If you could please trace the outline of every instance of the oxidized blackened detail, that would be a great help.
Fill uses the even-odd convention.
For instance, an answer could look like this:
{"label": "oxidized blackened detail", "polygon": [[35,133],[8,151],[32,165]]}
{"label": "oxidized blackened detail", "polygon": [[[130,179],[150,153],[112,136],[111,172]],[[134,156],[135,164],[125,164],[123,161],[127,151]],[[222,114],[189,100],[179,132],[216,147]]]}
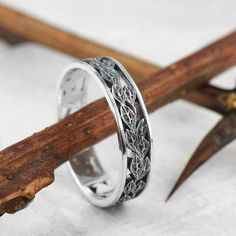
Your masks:
{"label": "oxidized blackened detail", "polygon": [[138,117],[135,104],[138,103],[136,91],[124,76],[122,77],[116,67],[120,68],[112,59],[104,57],[98,57],[98,58],[86,61],[97,70],[105,81],[117,103],[118,108],[121,116],[125,134],[125,140],[128,150],[127,171],[127,175],[124,189],[118,203],[137,197],[142,191],[144,189],[147,182],[147,177],[150,171],[151,160],[150,159],[150,135],[148,131],[148,126],[145,119],[142,117],[138,122]]}

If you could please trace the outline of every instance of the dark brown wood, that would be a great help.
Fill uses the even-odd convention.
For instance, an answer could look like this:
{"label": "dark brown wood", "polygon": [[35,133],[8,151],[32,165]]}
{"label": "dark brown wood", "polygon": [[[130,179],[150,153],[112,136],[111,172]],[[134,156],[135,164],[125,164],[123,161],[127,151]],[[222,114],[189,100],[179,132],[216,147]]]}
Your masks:
{"label": "dark brown wood", "polygon": [[167,197],[166,201],[168,201],[171,197],[182,184],[201,166],[210,159],[219,151],[236,138],[235,122],[236,120],[236,92],[235,88],[231,90],[223,89],[208,85],[205,85],[200,88],[202,96],[199,96],[198,89],[188,94],[188,100],[193,102],[197,104],[203,105],[208,108],[218,112],[223,115],[223,119],[210,131],[202,141],[188,162],[186,166]]}
{"label": "dark brown wood", "polygon": [[82,150],[94,143],[98,142],[103,137],[108,136],[115,131],[115,124],[112,118],[112,114],[108,108],[105,99],[101,99],[86,107],[80,111],[68,117],[64,120],[4,150],[0,154],[0,159],[1,163],[0,170],[0,213],[3,214],[5,212],[12,213],[24,207],[33,199],[35,194],[42,188],[52,183],[54,179],[54,169],[58,166],[63,163],[74,154],[81,150]]}
{"label": "dark brown wood", "polygon": [[200,88],[201,90],[202,97],[197,96],[200,94],[194,92],[188,94],[188,100],[201,105],[205,102],[204,106],[214,110],[223,115],[223,119],[210,131],[202,141],[188,162],[186,166],[182,172],[168,196],[166,200],[168,200],[185,181],[201,166],[210,159],[219,151],[236,138],[235,121],[236,123],[236,89],[229,90],[215,87],[213,86],[207,85]]}
{"label": "dark brown wood", "polygon": [[[91,57],[99,55],[104,55],[111,56],[119,60],[128,70],[137,81],[142,79],[150,74],[155,73],[161,68],[156,65],[118,51],[83,38],[66,31],[40,21],[26,15],[13,10],[1,4],[0,5],[0,37],[6,40],[13,45],[27,41],[35,42],[63,52],[75,57],[80,58]],[[202,98],[207,95],[205,90],[202,95],[201,90],[196,90],[192,96],[189,96],[183,93],[183,98],[202,106],[205,106],[218,112],[222,108],[215,107],[215,103],[214,99],[210,99],[207,104]]]}
{"label": "dark brown wood", "polygon": [[205,84],[207,85],[202,86],[195,90],[194,90],[190,93],[189,93],[185,96],[187,100],[191,102],[207,108],[214,111],[218,112],[218,113],[223,115],[236,108],[236,94],[235,89],[230,90],[219,88],[211,85]]}
{"label": "dark brown wood", "polygon": [[13,46],[16,45],[20,44],[26,41],[27,40],[22,39],[24,38],[18,37],[16,35],[9,32],[5,30],[1,29],[0,30],[0,38],[4,40],[9,44]]}
{"label": "dark brown wood", "polygon": [[[93,103],[52,126],[30,137],[15,144],[0,152],[0,214],[7,212],[12,213],[22,208],[32,199],[39,190],[52,183],[54,179],[54,169],[66,161],[75,154],[88,147],[97,143],[115,132],[115,125],[110,111],[104,99],[102,99]],[[204,83],[210,79],[215,75],[227,69],[236,63],[236,31],[226,37],[188,57],[163,69],[156,73],[151,74],[149,77],[139,80],[138,85],[141,91],[149,113],[181,96]]]}
{"label": "dark brown wood", "polygon": [[201,166],[211,158],[219,151],[228,144],[233,141],[236,137],[236,110],[233,110],[226,114],[223,118],[207,135],[200,144],[194,153],[181,174],[168,196],[166,201],[170,199],[170,198],[183,183]]}

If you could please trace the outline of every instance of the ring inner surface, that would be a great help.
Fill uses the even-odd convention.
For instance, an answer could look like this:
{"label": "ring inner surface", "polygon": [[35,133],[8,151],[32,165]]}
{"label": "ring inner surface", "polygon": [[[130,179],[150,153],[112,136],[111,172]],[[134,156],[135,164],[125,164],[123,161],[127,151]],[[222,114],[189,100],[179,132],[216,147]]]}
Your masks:
{"label": "ring inner surface", "polygon": [[[94,149],[94,147],[91,147],[78,154],[74,155],[70,162],[71,167],[74,172],[73,174],[77,182],[83,189],[87,194],[92,195],[97,198],[101,199],[105,198],[109,196],[115,191],[114,179],[109,178],[101,165]],[[62,81],[60,89],[60,96],[59,116],[61,120],[73,112],[77,111],[83,107],[88,104],[87,100],[93,101],[98,98],[97,94],[97,90],[99,87],[96,82],[90,75],[87,71],[80,69],[72,69],[66,73]],[[90,88],[92,86],[92,90],[96,89],[95,93],[87,93],[88,87]],[[94,85],[97,87],[93,87]],[[102,96],[105,94],[101,94]]]}

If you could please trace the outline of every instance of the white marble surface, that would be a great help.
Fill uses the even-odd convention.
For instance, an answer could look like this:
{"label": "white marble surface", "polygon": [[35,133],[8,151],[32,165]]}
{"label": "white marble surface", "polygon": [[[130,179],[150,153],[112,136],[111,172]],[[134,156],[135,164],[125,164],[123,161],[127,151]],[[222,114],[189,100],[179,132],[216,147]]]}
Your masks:
{"label": "white marble surface", "polygon": [[[178,236],[217,235],[235,236],[236,230],[236,175],[235,142],[230,145],[218,154],[191,177],[167,204],[164,200],[189,157],[201,139],[220,117],[213,113],[183,101],[178,101],[167,106],[152,114],[150,118],[153,129],[156,159],[154,165],[153,177],[148,189],[142,197],[127,203],[119,209],[101,210],[90,205],[81,196],[65,166],[60,167],[56,172],[56,182],[39,193],[32,204],[26,209],[13,215],[5,215],[0,218],[0,236],[65,235],[172,235]],[[186,55],[235,28],[236,16],[236,2],[232,0],[194,0],[172,1],[165,0],[159,1],[150,0],[142,1],[88,0],[84,1],[62,0],[33,1],[27,0],[6,0],[1,2],[7,3],[57,25],[67,28],[74,32],[99,41],[160,64],[166,65]],[[35,44],[28,44],[14,48],[10,48],[0,41],[0,105],[1,109],[0,124],[0,146],[3,148],[55,122],[55,88],[60,71],[72,58]],[[215,82],[227,87],[234,86],[236,71],[232,70]],[[108,145],[106,156],[116,147],[113,145]]]}

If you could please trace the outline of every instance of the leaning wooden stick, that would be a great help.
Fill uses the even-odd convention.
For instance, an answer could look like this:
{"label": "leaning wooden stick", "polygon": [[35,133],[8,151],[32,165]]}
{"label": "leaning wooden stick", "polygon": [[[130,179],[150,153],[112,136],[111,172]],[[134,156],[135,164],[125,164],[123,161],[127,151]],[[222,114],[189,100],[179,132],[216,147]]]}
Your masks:
{"label": "leaning wooden stick", "polygon": [[[204,101],[206,108],[209,100],[211,108],[214,102],[215,105],[213,108],[223,115],[223,117],[210,132],[206,135],[193,154],[182,172],[179,177],[166,199],[167,202],[170,198],[176,191],[196,170],[213,157],[216,153],[222,149],[228,144],[236,139],[236,93],[235,88],[230,90],[218,88],[211,86],[206,86],[201,90],[203,95],[206,94],[202,98],[201,105]],[[195,102],[198,103],[199,97],[195,97],[194,93],[195,92],[191,93],[192,99],[195,99]]]}
{"label": "leaning wooden stick", "polygon": [[[35,42],[49,47],[65,53],[78,58],[82,58],[99,56],[104,55],[110,56],[115,58],[125,65],[127,70],[131,73],[136,77],[141,78],[148,73],[152,73],[156,71],[158,67],[152,64],[136,58],[108,47],[103,46],[99,44],[85,39],[73,34],[49,25],[40,21],[20,13],[11,9],[0,4],[0,31],[3,30],[9,40],[13,43],[21,42],[23,40]],[[19,38],[14,40],[14,35]]]}
{"label": "leaning wooden stick", "polygon": [[[15,144],[0,152],[0,214],[7,212],[12,213],[23,208],[32,199],[39,190],[53,182],[54,178],[54,169],[66,161],[75,154],[88,147],[97,143],[115,132],[116,128],[110,111],[104,99],[100,99],[54,125],[16,144]],[[151,112],[163,105],[168,103],[179,97],[210,79],[217,74],[236,64],[236,31],[226,37],[192,55],[159,71],[146,78],[139,80],[138,85],[141,91],[148,109]]]}
{"label": "leaning wooden stick", "polygon": [[228,90],[220,88],[207,84],[205,85],[200,87],[188,94],[187,95],[188,101],[189,101],[217,112],[218,113],[223,115],[227,113],[233,109],[235,109],[235,104],[236,98],[235,91],[233,90]]}
{"label": "leaning wooden stick", "polygon": [[[78,58],[83,58],[104,55],[113,57],[120,61],[128,70],[136,80],[142,79],[150,74],[157,72],[160,68],[160,67],[145,61],[118,51],[83,38],[35,19],[24,14],[20,13],[0,4],[0,37],[5,38],[9,43],[14,45],[26,41],[36,42]],[[215,109],[218,113],[219,109],[214,105],[216,105],[214,100],[209,100],[208,104],[201,98],[208,96],[205,89],[203,93],[201,89],[199,90],[195,90],[193,96],[190,92],[189,96],[184,93],[183,98],[200,105],[205,106],[210,109]],[[220,108],[221,104],[219,104]]]}
{"label": "leaning wooden stick", "polygon": [[167,202],[170,198],[176,191],[187,179],[191,175],[201,166],[211,158],[211,157],[236,138],[236,110],[232,110],[223,117],[223,118],[207,135],[200,144],[194,153],[181,174],[178,179],[171,191],[166,199]]}

